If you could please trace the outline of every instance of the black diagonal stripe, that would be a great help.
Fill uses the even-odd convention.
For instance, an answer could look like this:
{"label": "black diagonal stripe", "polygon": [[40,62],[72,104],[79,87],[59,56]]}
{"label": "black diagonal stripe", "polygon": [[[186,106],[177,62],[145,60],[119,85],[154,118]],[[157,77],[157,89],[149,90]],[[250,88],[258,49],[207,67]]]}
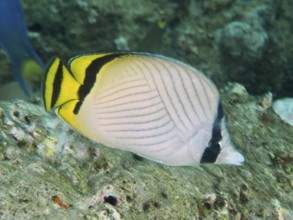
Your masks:
{"label": "black diagonal stripe", "polygon": [[207,148],[205,150],[201,158],[200,163],[214,163],[216,160],[221,150],[221,147],[219,143],[222,139],[221,130],[221,121],[224,115],[223,114],[221,103],[219,103],[217,114],[217,116],[213,124],[212,135],[212,137]]}
{"label": "black diagonal stripe", "polygon": [[90,92],[94,85],[96,81],[96,76],[104,65],[113,60],[116,58],[123,56],[128,55],[127,53],[113,53],[115,54],[110,54],[96,59],[92,61],[90,65],[86,68],[85,74],[85,78],[83,83],[80,87],[78,92],[79,100],[74,109],[74,114],[78,114],[79,111],[84,99]]}
{"label": "black diagonal stripe", "polygon": [[53,87],[52,100],[50,108],[54,107],[58,99],[61,89],[61,85],[63,78],[62,64],[59,60],[58,68],[57,69],[53,83]]}

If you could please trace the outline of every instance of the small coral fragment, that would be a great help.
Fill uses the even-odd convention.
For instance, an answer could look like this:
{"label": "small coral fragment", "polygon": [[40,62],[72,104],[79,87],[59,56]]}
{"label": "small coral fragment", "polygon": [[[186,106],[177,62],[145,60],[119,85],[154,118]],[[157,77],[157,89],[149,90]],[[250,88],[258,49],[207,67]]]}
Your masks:
{"label": "small coral fragment", "polygon": [[61,199],[57,196],[55,195],[56,196],[52,196],[52,200],[56,203],[61,207],[65,209],[67,209],[72,205],[64,204]]}
{"label": "small coral fragment", "polygon": [[276,100],[273,104],[273,108],[277,115],[278,114],[281,118],[281,119],[290,125],[293,126],[293,98],[284,98],[282,99]]}

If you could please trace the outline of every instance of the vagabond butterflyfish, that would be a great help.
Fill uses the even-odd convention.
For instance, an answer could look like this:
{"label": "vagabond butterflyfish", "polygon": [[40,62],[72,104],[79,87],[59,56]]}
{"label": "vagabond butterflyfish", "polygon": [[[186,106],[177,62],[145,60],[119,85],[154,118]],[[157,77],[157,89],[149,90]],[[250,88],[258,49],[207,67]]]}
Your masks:
{"label": "vagabond butterflyfish", "polygon": [[175,166],[195,165],[201,163],[231,164],[241,165],[245,158],[235,150],[226,128],[218,91],[213,83],[199,71],[188,65],[174,59],[159,55],[136,52],[116,52],[114,53],[92,54],[72,57],[65,66],[58,57],[52,59],[47,66],[44,76],[43,85],[43,96],[46,112],[53,108],[60,117],[83,135],[106,146],[127,151],[160,163]]}

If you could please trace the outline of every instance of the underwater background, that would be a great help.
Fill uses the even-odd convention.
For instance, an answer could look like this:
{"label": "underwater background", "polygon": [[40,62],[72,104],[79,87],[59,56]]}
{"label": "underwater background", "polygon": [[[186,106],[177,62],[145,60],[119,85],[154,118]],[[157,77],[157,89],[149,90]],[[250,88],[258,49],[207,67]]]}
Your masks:
{"label": "underwater background", "polygon": [[[293,16],[292,12],[293,4],[292,0],[162,0],[158,1],[126,0],[74,0],[70,1],[58,0],[22,0],[20,5],[23,9],[29,38],[36,54],[31,55],[41,69],[54,56],[60,56],[64,61],[73,55],[98,52],[124,50],[150,51],[172,57],[187,63],[202,71],[215,82],[219,89],[227,123],[233,141],[246,160],[243,166],[213,165],[203,165],[192,167],[169,167],[134,156],[129,153],[104,147],[81,136],[53,114],[44,111],[40,90],[41,77],[37,74],[25,78],[30,91],[30,98],[24,94],[14,77],[22,72],[15,72],[14,65],[19,54],[32,50],[30,43],[24,39],[26,28],[13,25],[5,29],[8,20],[23,22],[21,13],[0,15],[0,42],[2,46],[0,55],[0,106],[0,218],[5,219],[243,219],[293,219],[293,153],[292,102],[284,102],[284,110],[289,116],[283,120],[272,108],[274,100],[293,96]],[[0,11],[5,11],[8,6],[18,6],[18,1],[2,1],[10,5],[0,4]],[[18,47],[4,47],[9,44]],[[10,39],[7,44],[3,39]],[[40,70],[34,65],[34,70]]]}

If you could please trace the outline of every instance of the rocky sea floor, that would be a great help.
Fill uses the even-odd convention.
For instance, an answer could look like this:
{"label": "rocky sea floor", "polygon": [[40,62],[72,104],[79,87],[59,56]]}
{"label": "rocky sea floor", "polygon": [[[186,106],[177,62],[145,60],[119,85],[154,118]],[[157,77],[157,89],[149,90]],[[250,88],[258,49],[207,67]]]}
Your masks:
{"label": "rocky sea floor", "polygon": [[213,165],[204,165],[192,167],[170,167],[137,157],[129,153],[105,147],[86,139],[67,125],[53,113],[45,113],[39,93],[31,100],[21,100],[14,87],[10,90],[4,87],[13,81],[11,64],[4,51],[0,50],[0,99],[13,95],[16,99],[0,102],[0,219],[7,219],[167,219],[232,219],[247,220],[268,219],[293,220],[293,127],[283,121],[272,109],[272,103],[275,98],[293,96],[293,77],[292,0],[195,0],[172,1],[168,0],[153,1],[133,0],[86,0],[62,1],[58,0],[44,1],[22,0],[30,37],[37,52],[45,62],[57,55],[64,59],[77,54],[139,48],[158,21],[170,21],[170,26],[163,35],[161,40],[158,36],[150,39],[157,48],[151,47],[151,51],[169,56],[188,63],[202,71],[211,78],[220,89],[228,129],[237,148],[245,157],[246,161],[243,166]]}
{"label": "rocky sea floor", "polygon": [[129,153],[104,147],[85,139],[53,114],[46,113],[37,99],[34,104],[20,100],[12,102],[0,102],[0,184],[0,217],[4,219],[281,219],[293,219],[293,172],[292,167],[293,159],[292,148],[293,138],[292,134],[293,128],[282,121],[272,110],[270,96],[251,97],[240,84],[230,84],[222,92],[223,104],[228,126],[234,142],[238,149],[245,155],[246,161],[243,166],[215,165],[204,165],[192,167],[174,167],[164,166],[148,160],[135,157]]}

